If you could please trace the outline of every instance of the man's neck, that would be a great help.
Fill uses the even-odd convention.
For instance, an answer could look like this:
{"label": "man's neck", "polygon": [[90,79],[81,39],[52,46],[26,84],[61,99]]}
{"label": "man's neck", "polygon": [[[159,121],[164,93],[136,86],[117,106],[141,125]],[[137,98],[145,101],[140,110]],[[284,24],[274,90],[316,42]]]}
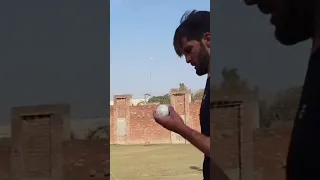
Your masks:
{"label": "man's neck", "polygon": [[314,23],[314,33],[313,37],[312,52],[315,52],[320,46],[320,2],[317,1],[316,4],[315,14]]}

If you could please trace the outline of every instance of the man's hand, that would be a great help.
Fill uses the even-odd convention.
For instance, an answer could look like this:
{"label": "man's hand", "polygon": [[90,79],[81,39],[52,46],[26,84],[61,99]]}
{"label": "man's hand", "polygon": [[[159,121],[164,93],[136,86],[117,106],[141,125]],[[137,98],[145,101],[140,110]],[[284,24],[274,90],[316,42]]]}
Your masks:
{"label": "man's hand", "polygon": [[180,116],[174,109],[172,106],[169,106],[169,115],[167,116],[158,116],[156,113],[156,111],[153,112],[153,114],[155,121],[166,129],[170,131],[172,131],[176,133],[181,134],[182,132],[186,127],[186,126],[183,120]]}
{"label": "man's hand", "polygon": [[169,106],[169,115],[164,117],[161,117],[157,116],[156,112],[154,111],[153,115],[156,122],[168,130],[172,131],[178,134],[179,134],[188,141],[202,152],[208,157],[210,157],[210,137],[208,137],[194,130],[186,125],[185,124],[179,114],[175,111],[173,107]]}

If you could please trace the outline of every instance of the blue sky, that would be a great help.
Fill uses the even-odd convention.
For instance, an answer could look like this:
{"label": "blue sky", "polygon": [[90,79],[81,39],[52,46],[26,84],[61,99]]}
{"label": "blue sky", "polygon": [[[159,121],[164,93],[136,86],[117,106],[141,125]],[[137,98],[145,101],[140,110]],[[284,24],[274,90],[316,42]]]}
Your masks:
{"label": "blue sky", "polygon": [[191,0],[164,0],[160,1],[148,0],[111,0],[111,32],[110,36],[111,56],[111,83],[111,96],[118,94],[131,94],[136,98],[142,98],[145,93],[151,93],[153,95],[161,95],[169,92],[171,88],[177,87],[180,82],[184,83],[191,89],[196,90],[204,87],[206,79],[206,77],[200,77],[195,74],[195,70],[190,65],[185,63],[185,58],[177,58],[172,45],[172,41],[175,29],[178,27],[180,19],[185,11],[194,9],[201,10],[210,10],[210,0],[201,0],[197,1]]}

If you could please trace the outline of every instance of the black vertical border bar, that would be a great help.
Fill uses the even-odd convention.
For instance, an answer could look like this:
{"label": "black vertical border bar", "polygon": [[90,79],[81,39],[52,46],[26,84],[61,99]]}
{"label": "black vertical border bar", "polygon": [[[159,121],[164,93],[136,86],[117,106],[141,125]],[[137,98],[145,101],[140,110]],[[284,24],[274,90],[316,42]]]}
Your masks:
{"label": "black vertical border bar", "polygon": [[[215,15],[214,8],[214,2],[210,1],[210,33],[211,35],[209,36],[213,37],[214,29],[214,22],[213,24],[214,18],[214,13]],[[211,44],[210,51],[210,77],[214,74],[212,72],[214,63],[214,57],[211,52],[214,52],[213,47]],[[211,93],[212,92],[211,89],[213,83],[213,79],[211,78],[210,78],[210,105],[212,101],[213,103],[213,95]],[[211,124],[213,119],[213,116],[210,114],[210,137],[214,135],[213,134],[212,129],[213,129]],[[211,147],[213,140],[214,139],[210,138],[211,142],[210,143],[210,151],[211,157],[213,157],[212,154],[212,147]],[[210,166],[210,179],[213,179],[212,169]],[[210,112],[211,114],[211,105],[210,107]],[[210,43],[212,42],[210,38]],[[212,166],[211,162],[210,165],[211,166]],[[214,0],[212,1],[217,1],[215,0]]]}
{"label": "black vertical border bar", "polygon": [[[100,12],[99,13],[100,16],[95,18],[95,21],[99,21],[97,23],[101,24],[100,28],[103,28],[99,32],[103,33],[94,35],[100,37],[99,42],[89,45],[98,49],[98,54],[95,54],[95,58],[100,58],[105,60],[103,64],[100,64],[105,67],[105,72],[100,74],[106,79],[102,82],[102,86],[99,88],[103,88],[105,92],[105,95],[101,97],[102,102],[105,110],[104,117],[105,115],[109,125],[110,119],[110,0],[57,0],[53,1],[31,0],[26,1],[22,0],[12,0],[9,5],[10,7],[19,8],[29,8],[46,9],[63,8],[65,13],[70,9],[93,9]],[[106,168],[110,173],[110,139],[107,140],[109,146],[107,154],[108,159],[105,160],[108,162]],[[15,22],[10,22],[10,27],[8,28],[15,29]],[[110,180],[110,175],[105,179]],[[96,59],[91,59],[92,62]],[[96,81],[93,78],[92,81]],[[79,23],[81,20],[79,18]],[[11,13],[14,15],[14,12]],[[110,132],[110,129],[107,130]],[[90,36],[90,34],[87,35]]]}
{"label": "black vertical border bar", "polygon": [[[106,16],[106,25],[107,23],[106,32],[106,40],[107,46],[108,48],[106,49],[107,57],[107,74],[106,72],[107,79],[106,83],[107,87],[107,93],[106,91],[107,97],[106,96],[107,102],[106,106],[107,116],[109,120],[108,124],[109,130],[108,128],[109,134],[108,138],[109,144],[109,152],[107,152],[108,154],[108,160],[106,161],[110,162],[108,164],[109,175],[108,180],[112,179],[111,178],[110,175],[111,171],[110,166],[111,162],[110,147],[110,118],[111,120],[110,113],[110,91],[111,87],[110,86],[110,68],[111,64],[110,55],[110,33],[110,15],[111,8],[110,7],[110,1],[112,0],[107,0],[107,6],[106,11],[107,9]],[[106,0],[102,0],[100,1],[104,1]]]}

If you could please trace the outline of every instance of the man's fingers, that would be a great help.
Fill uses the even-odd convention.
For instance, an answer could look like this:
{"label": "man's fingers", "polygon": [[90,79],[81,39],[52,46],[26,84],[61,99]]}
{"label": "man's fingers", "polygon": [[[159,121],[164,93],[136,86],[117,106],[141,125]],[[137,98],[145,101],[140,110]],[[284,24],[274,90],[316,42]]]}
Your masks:
{"label": "man's fingers", "polygon": [[169,106],[169,116],[173,117],[177,116],[177,112],[175,110],[172,106]]}
{"label": "man's fingers", "polygon": [[160,119],[162,118],[158,116],[156,112],[156,110],[153,111],[153,116],[156,121],[158,122],[159,118]]}
{"label": "man's fingers", "polygon": [[171,114],[175,113],[175,109],[171,106],[168,106],[169,111],[169,115],[173,115]]}
{"label": "man's fingers", "polygon": [[156,122],[161,125],[172,118],[172,117],[171,115],[175,113],[175,111],[173,107],[169,105],[168,104],[169,111],[169,115],[167,116],[161,116],[157,115],[156,110],[153,111],[153,116]]}
{"label": "man's fingers", "polygon": [[153,118],[154,118],[157,123],[159,119],[159,117],[156,113],[156,111],[154,111],[153,114]]}

